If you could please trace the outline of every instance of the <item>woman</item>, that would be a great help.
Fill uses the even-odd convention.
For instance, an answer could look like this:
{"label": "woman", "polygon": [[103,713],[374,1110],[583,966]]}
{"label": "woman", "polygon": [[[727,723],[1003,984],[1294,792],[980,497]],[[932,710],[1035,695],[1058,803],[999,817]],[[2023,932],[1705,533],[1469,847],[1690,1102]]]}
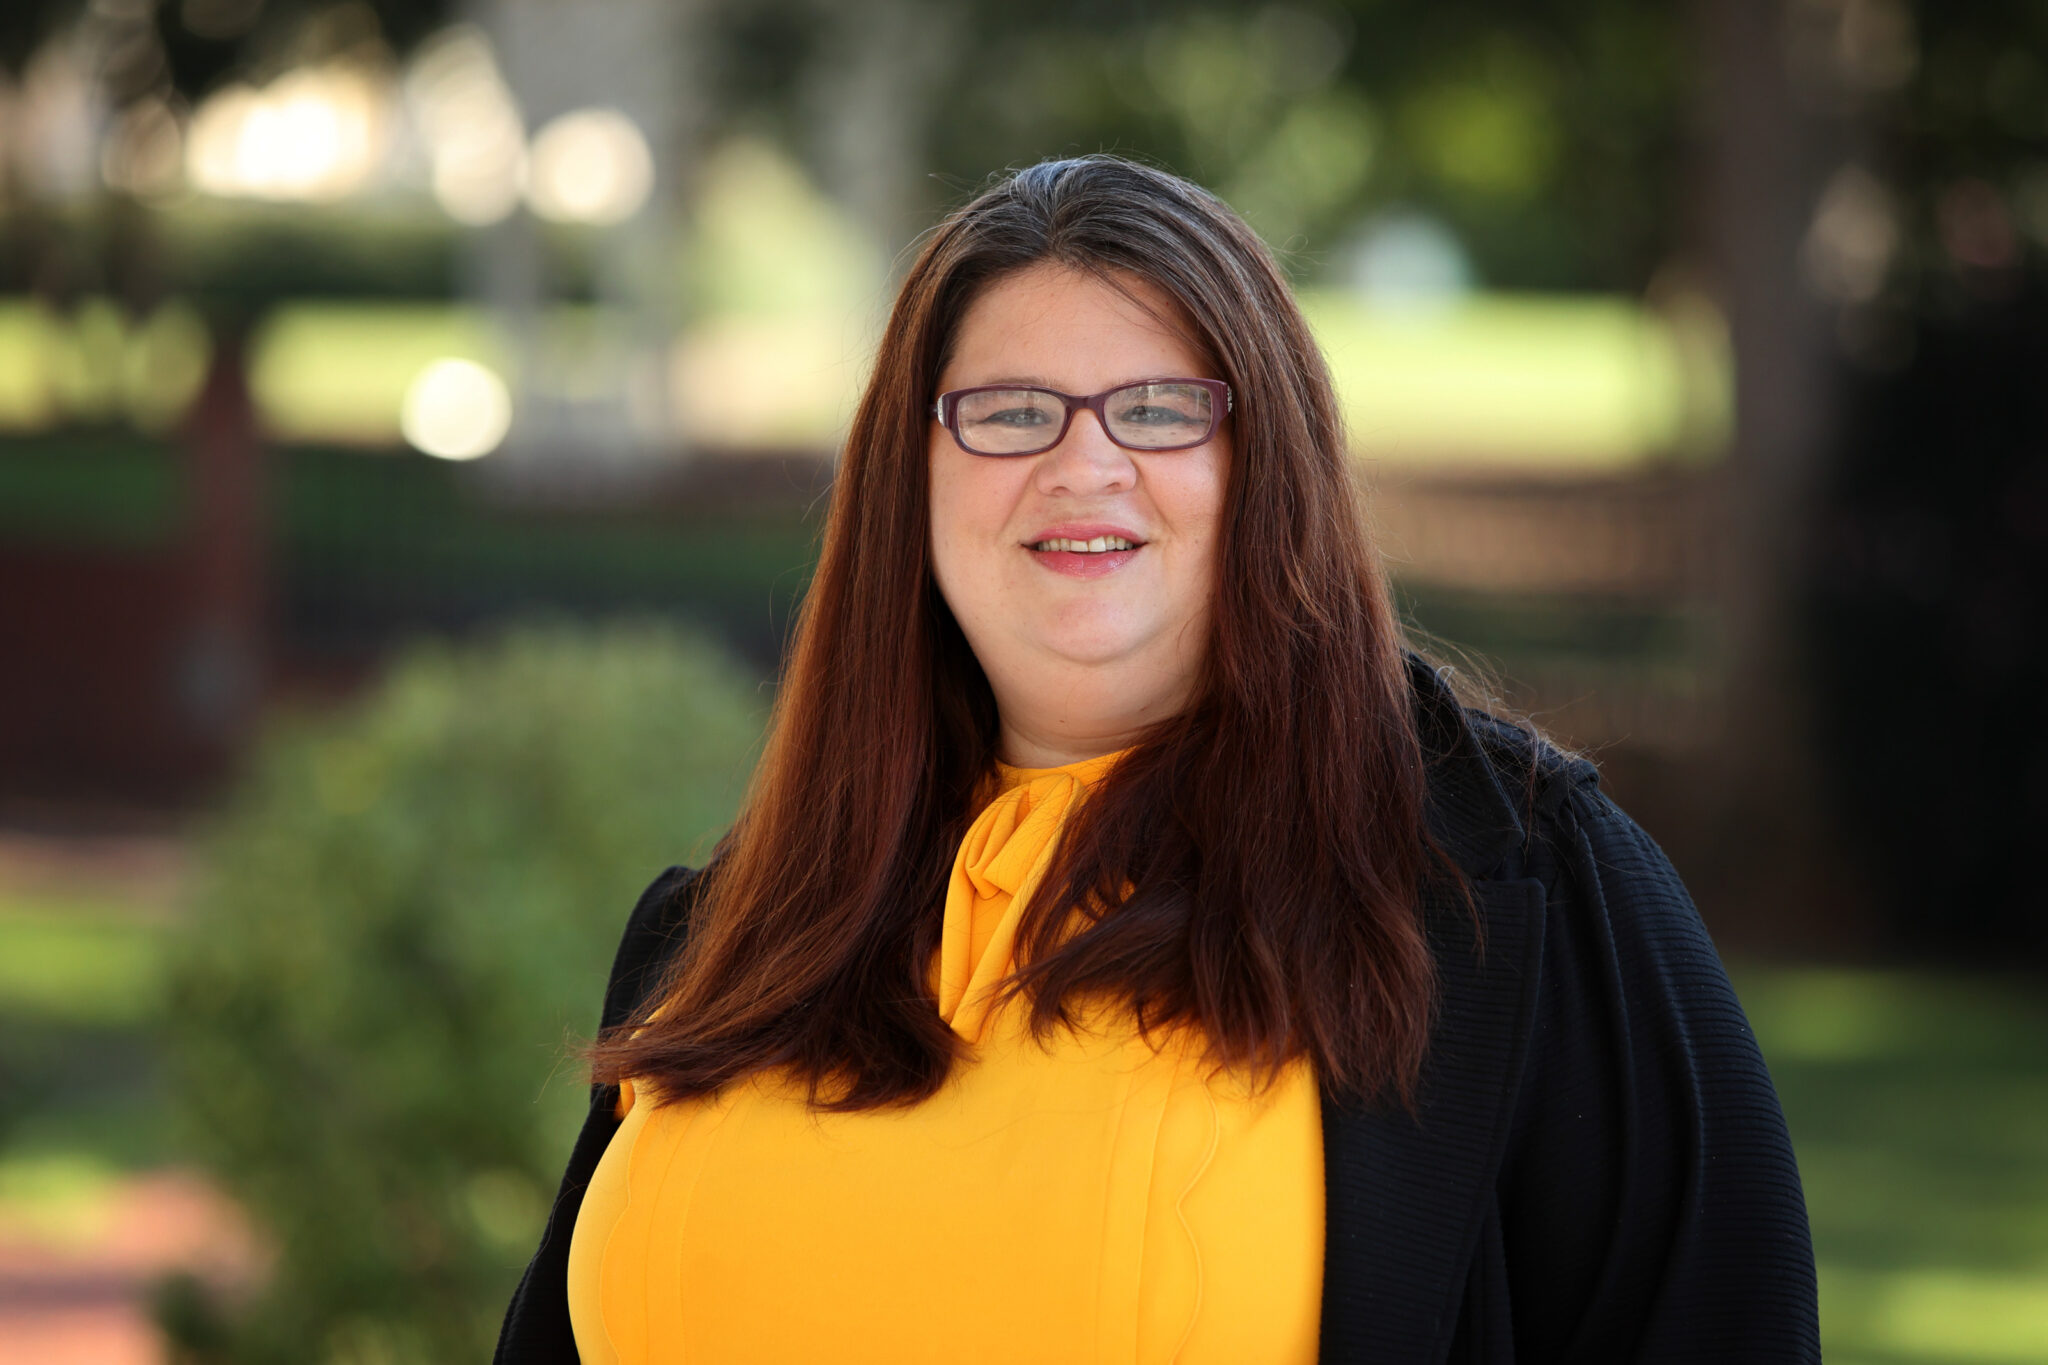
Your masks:
{"label": "woman", "polygon": [[1364,530],[1326,371],[1281,275],[1251,230],[1216,198],[1162,172],[1100,156],[1033,166],[983,194],[936,230],[904,283],[846,446],[823,548],[752,795],[710,868],[658,878],[631,916],[605,1003],[591,1113],[501,1339],[499,1360],[1676,1361],[1817,1360],[1812,1260],[1796,1170],[1771,1084],[1711,945],[1668,862],[1598,791],[1592,768],[1457,703],[1434,672],[1406,653]]}

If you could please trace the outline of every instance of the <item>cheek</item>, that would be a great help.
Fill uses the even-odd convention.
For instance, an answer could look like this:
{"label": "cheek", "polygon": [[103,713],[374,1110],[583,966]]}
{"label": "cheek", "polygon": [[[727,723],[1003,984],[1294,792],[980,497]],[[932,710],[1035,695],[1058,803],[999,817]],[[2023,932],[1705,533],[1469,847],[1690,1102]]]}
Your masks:
{"label": "cheek", "polygon": [[1190,548],[1195,552],[1194,561],[1183,566],[1181,573],[1187,610],[1193,615],[1206,614],[1212,606],[1222,558],[1223,514],[1228,482],[1228,461],[1219,455],[1188,469],[1173,490],[1174,503],[1173,514],[1187,532]]}
{"label": "cheek", "polygon": [[930,464],[931,509],[935,527],[942,525],[965,536],[986,535],[1004,529],[1018,506],[1033,463],[1028,460],[1003,460],[969,456],[953,448],[933,453]]}
{"label": "cheek", "polygon": [[988,567],[985,563],[1004,527],[1016,497],[1007,485],[1015,482],[1014,471],[1004,462],[976,460],[953,449],[933,449],[930,455],[929,498],[931,528],[930,537],[933,568],[942,592],[949,592]]}
{"label": "cheek", "polygon": [[1212,560],[1221,534],[1223,511],[1227,488],[1228,465],[1221,457],[1212,457],[1199,464],[1192,464],[1174,472],[1174,476],[1160,487],[1157,495],[1161,502],[1161,511],[1195,544],[1205,548]]}
{"label": "cheek", "polygon": [[956,482],[935,449],[929,461],[928,493],[929,537],[932,570],[942,594],[950,597],[949,584],[954,581],[954,532],[959,520],[957,506],[958,500]]}

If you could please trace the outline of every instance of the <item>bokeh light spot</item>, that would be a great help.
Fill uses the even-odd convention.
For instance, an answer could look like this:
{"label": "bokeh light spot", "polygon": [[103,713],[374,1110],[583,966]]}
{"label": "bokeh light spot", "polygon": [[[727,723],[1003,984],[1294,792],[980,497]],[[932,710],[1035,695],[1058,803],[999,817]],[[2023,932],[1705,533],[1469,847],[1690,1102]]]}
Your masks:
{"label": "bokeh light spot", "polygon": [[423,44],[404,80],[405,98],[424,142],[431,166],[431,190],[440,207],[459,223],[479,227],[499,222],[516,209],[526,182],[527,158],[523,116],[503,77],[488,37],[472,24],[457,24]]}
{"label": "bokeh light spot", "polygon": [[423,369],[408,388],[401,412],[401,430],[406,440],[423,453],[443,459],[468,460],[488,455],[502,444],[510,428],[512,413],[510,393],[504,381],[492,370],[472,360],[448,357],[433,361]]}
{"label": "bokeh light spot", "polygon": [[591,107],[554,118],[532,140],[527,196],[536,214],[555,221],[607,224],[621,222],[635,214],[646,203],[653,184],[653,159],[645,136],[632,120],[617,110]]}

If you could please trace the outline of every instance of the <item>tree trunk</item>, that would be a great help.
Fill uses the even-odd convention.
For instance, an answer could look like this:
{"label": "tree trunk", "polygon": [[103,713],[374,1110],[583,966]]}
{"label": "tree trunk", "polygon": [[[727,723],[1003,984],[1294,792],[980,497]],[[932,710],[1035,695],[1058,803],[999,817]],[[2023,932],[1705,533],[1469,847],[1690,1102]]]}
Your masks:
{"label": "tree trunk", "polygon": [[1706,795],[1707,865],[1696,879],[1713,919],[1750,942],[1806,951],[1853,951],[1867,942],[1869,921],[1841,868],[1816,766],[1809,673],[1800,646],[1805,553],[1832,429],[1833,348],[1829,310],[1802,278],[1801,249],[1823,186],[1854,145],[1847,106],[1815,86],[1812,65],[1794,61],[1800,7],[1789,0],[1693,0],[1688,18],[1703,65],[1700,93],[1706,159],[1701,227],[1735,356],[1735,427],[1726,473],[1719,606],[1721,626],[1720,744]]}

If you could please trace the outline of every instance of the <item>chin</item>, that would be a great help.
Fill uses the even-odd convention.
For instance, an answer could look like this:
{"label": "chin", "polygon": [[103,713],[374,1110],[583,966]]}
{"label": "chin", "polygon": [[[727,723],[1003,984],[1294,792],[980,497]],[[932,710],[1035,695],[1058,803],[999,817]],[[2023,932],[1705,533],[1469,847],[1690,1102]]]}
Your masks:
{"label": "chin", "polygon": [[1080,646],[1074,645],[1054,645],[1047,647],[1047,652],[1065,662],[1076,665],[1091,667],[1112,666],[1128,658],[1133,651],[1111,645]]}
{"label": "chin", "polygon": [[1140,653],[1151,638],[1149,633],[1125,630],[1051,633],[1040,641],[1040,646],[1046,654],[1077,665],[1094,666],[1112,665],[1132,658]]}

